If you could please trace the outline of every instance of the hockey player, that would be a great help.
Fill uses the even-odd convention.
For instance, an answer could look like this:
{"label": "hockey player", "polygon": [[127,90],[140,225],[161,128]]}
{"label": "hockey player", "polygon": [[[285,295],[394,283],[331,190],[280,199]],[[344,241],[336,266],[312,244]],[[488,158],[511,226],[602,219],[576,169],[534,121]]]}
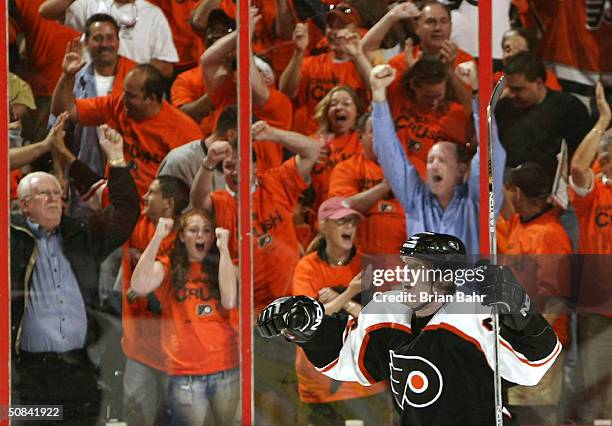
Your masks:
{"label": "hockey player", "polygon": [[[325,316],[323,306],[317,301],[306,296],[278,298],[261,312],[257,323],[259,331],[265,337],[282,335],[301,346],[312,363],[323,373],[337,380],[358,382],[366,386],[388,379],[402,425],[494,425],[494,394],[493,383],[494,335],[492,330],[490,306],[500,306],[501,346],[499,370],[505,387],[515,384],[535,385],[552,365],[562,347],[550,326],[541,315],[529,311],[529,299],[508,267],[484,265],[478,289],[484,306],[478,313],[466,314],[449,313],[456,302],[446,302],[437,297],[427,302],[401,304],[385,309],[374,302],[369,303],[355,320],[334,316]],[[426,232],[414,235],[402,245],[401,259],[410,268],[430,268],[453,267],[448,257],[464,259],[465,247],[459,239],[449,235]],[[428,292],[432,295],[452,295],[456,290],[455,282],[432,280],[414,282],[410,291]],[[512,421],[504,408],[505,420]]]}

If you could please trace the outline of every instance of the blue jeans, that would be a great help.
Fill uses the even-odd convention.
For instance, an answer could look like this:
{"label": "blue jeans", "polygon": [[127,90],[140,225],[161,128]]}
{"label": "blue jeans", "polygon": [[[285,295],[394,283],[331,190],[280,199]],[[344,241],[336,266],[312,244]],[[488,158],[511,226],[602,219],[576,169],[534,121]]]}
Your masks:
{"label": "blue jeans", "polygon": [[240,377],[238,369],[231,369],[212,374],[199,376],[170,376],[168,385],[166,398],[168,409],[168,414],[172,425],[178,426],[221,425],[240,425],[240,388],[239,383]]}

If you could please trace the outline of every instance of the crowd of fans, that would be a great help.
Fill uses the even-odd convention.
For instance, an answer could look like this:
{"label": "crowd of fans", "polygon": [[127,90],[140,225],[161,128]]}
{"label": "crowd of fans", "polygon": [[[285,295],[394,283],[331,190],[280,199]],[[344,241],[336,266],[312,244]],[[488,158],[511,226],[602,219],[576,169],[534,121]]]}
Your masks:
{"label": "crowd of fans", "polygon": [[[237,91],[237,8],[235,0],[9,0],[10,72],[9,76],[11,197],[12,403],[63,405],[65,419],[85,424],[116,417],[133,424],[240,424],[238,316],[238,237],[239,147]],[[328,314],[359,316],[363,283],[360,263],[364,255],[396,254],[406,237],[426,230],[459,236],[472,256],[479,253],[480,181],[477,27],[474,2],[458,0],[251,0],[250,23],[240,28],[251,33],[250,80],[251,95],[253,283],[255,314],[275,298],[293,294],[319,298]],[[493,154],[498,247],[564,345],[563,354],[537,388],[514,387],[507,394],[508,409],[519,422],[550,424],[570,420],[612,419],[612,370],[608,354],[612,344],[612,302],[606,256],[612,253],[612,143],[609,100],[612,70],[604,55],[610,40],[611,3],[582,0],[573,5],[546,6],[543,1],[495,1],[494,82],[504,76],[506,86],[494,112]],[[367,424],[393,424],[393,413],[384,382],[371,387],[333,381],[316,370],[301,350],[281,341],[264,343],[254,334],[255,424],[339,424],[346,419],[362,419]],[[563,73],[558,76],[539,55],[562,37],[554,13],[579,24],[584,37],[574,41],[574,52],[586,48],[601,59],[568,61],[561,53],[544,56]]]}

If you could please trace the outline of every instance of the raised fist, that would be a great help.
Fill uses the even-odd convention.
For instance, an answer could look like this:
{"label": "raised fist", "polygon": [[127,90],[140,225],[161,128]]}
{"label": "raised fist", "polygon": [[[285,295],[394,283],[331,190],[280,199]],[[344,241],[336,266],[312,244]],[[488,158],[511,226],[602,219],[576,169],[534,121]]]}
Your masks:
{"label": "raised fist", "polygon": [[214,168],[215,166],[219,163],[225,159],[231,157],[232,153],[232,148],[228,141],[214,141],[210,146],[208,150],[207,156],[204,160],[204,164]]}
{"label": "raised fist", "polygon": [[295,44],[296,49],[301,52],[305,51],[307,47],[309,42],[308,29],[307,25],[303,23],[298,23],[295,28],[293,32],[293,36],[292,37]]}
{"label": "raised fist", "polygon": [[373,91],[379,89],[384,89],[390,85],[394,81],[396,74],[396,70],[392,66],[384,64],[385,65],[378,65],[371,70],[370,74],[370,78],[371,88]]}
{"label": "raised fist", "polygon": [[157,236],[163,239],[164,238],[169,235],[173,228],[174,222],[174,220],[170,218],[165,218],[161,217],[163,218],[159,218],[156,229],[155,234]]}
{"label": "raised fist", "polygon": [[275,300],[267,306],[260,314],[257,320],[257,328],[261,336],[269,338],[281,335],[294,342],[301,343],[309,341],[318,329],[322,322],[324,315],[324,307],[320,302],[307,296],[291,296],[279,298]]}
{"label": "raised fist", "polygon": [[99,143],[102,150],[105,154],[108,160],[124,159],[123,146],[124,144],[122,135],[116,130],[105,124],[99,126]]}
{"label": "raised fist", "polygon": [[260,120],[253,124],[251,128],[251,132],[254,140],[258,141],[265,140],[269,140],[273,139],[272,135],[275,129],[269,125],[266,121]]}

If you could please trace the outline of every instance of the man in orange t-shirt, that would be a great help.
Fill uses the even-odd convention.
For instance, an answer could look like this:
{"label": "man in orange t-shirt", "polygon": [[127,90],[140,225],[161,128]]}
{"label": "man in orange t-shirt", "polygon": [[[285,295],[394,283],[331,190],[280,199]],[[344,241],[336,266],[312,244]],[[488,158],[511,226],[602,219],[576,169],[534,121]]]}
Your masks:
{"label": "man in orange t-shirt", "polygon": [[[250,76],[253,100],[253,116],[268,123],[274,127],[287,130],[291,127],[292,113],[292,106],[290,100],[282,93],[274,89],[275,76],[271,66],[261,58],[252,56],[250,62]],[[235,74],[233,63],[227,64],[227,57],[234,57],[233,52],[236,45],[237,33],[233,32],[218,40],[202,57],[202,71],[206,87],[209,88],[210,98],[217,109],[214,115],[218,118],[219,110],[218,109],[237,102]],[[279,166],[282,162],[283,156],[282,146],[269,141],[255,141],[254,148],[258,161],[258,172],[262,173],[271,168]]]}
{"label": "man in orange t-shirt", "polygon": [[[290,130],[292,126],[293,112],[293,105],[287,96],[274,88],[275,80],[275,75],[271,65],[259,57],[251,55],[250,68],[250,78],[253,103],[253,116],[260,120],[266,121],[270,126],[286,130]],[[283,147],[271,141],[260,140],[254,143],[254,148],[257,159],[258,172],[263,173],[269,169],[280,166],[283,160]]]}
{"label": "man in orange t-shirt", "polygon": [[[509,232],[506,250],[501,257],[501,263],[509,265],[530,296],[533,309],[542,314],[552,326],[563,346],[567,348],[570,342],[569,309],[564,305],[571,295],[570,281],[571,275],[570,255],[572,251],[572,244],[559,219],[559,212],[547,201],[552,185],[552,177],[537,163],[524,163],[510,171],[508,186],[508,200],[517,212],[508,220]],[[558,409],[562,388],[566,350],[564,350],[557,361],[540,382],[534,387],[517,386],[509,390],[510,411],[518,415],[522,422],[535,423],[557,424],[560,419]],[[537,418],[531,409],[529,414],[521,415],[522,411],[537,405]]]}
{"label": "man in orange t-shirt", "polygon": [[[612,290],[610,285],[612,244],[612,134],[609,128],[612,115],[602,85],[598,83],[596,89],[596,102],[599,113],[599,118],[594,127],[586,135],[576,150],[571,161],[570,198],[576,211],[579,227],[579,252],[582,256],[582,264],[579,299],[578,336],[583,366],[584,388],[584,404],[582,416],[584,421],[607,417],[612,411],[612,364],[608,361],[612,340]],[[600,172],[592,163],[598,157]]]}
{"label": "man in orange t-shirt", "polygon": [[[144,195],[155,176],[160,163],[171,149],[192,141],[201,139],[201,133],[196,123],[187,115],[163,100],[163,78],[156,68],[148,64],[138,65],[128,73],[123,83],[123,96],[111,95],[87,99],[75,100],[72,91],[75,73],[83,65],[78,45],[73,45],[71,50],[66,54],[63,66],[63,73],[58,82],[52,101],[52,112],[58,114],[67,109],[71,121],[84,125],[94,126],[106,123],[120,132],[124,138],[124,148],[127,160],[134,162],[135,167],[132,172],[140,195]],[[112,167],[112,158],[109,162]]]}
{"label": "man in orange t-shirt", "polygon": [[[299,258],[299,249],[292,218],[299,194],[307,188],[311,170],[318,157],[320,144],[300,134],[271,127],[262,120],[253,125],[253,136],[255,140],[269,140],[280,144],[290,151],[298,153],[295,157],[288,160],[278,167],[257,174],[253,196],[254,272],[255,299],[254,303],[256,311],[280,295],[285,294],[290,288],[293,269]],[[194,181],[191,193],[192,206],[214,211],[218,226],[230,230],[230,252],[233,259],[237,259],[237,207],[237,153],[228,142],[217,141],[210,145],[208,155]],[[222,161],[227,190],[212,191],[212,178],[215,167]]]}
{"label": "man in orange t-shirt", "polygon": [[293,130],[306,134],[312,134],[319,128],[313,117],[317,105],[332,88],[340,84],[352,87],[365,102],[369,97],[369,71],[371,67],[368,61],[361,51],[359,34],[357,30],[359,20],[355,13],[345,14],[335,9],[327,15],[326,35],[330,45],[330,52],[316,56],[303,57],[309,40],[307,25],[301,23],[296,25],[293,37],[296,49],[291,61],[281,76],[279,86],[282,92],[293,98],[296,107]]}
{"label": "man in orange t-shirt", "polygon": [[[160,176],[151,183],[147,192],[143,197],[144,207],[142,214],[130,238],[123,246],[121,269],[122,291],[122,349],[127,358],[123,380],[123,399],[124,415],[129,423],[148,425],[154,425],[162,406],[166,379],[166,368],[165,357],[160,344],[160,331],[161,321],[159,300],[154,291],[145,298],[137,298],[130,285],[133,270],[141,254],[149,243],[155,232],[157,222],[161,217],[177,219],[189,203],[189,188],[180,179],[167,176]],[[168,253],[176,236],[172,231],[163,241],[160,253]]]}
{"label": "man in orange t-shirt", "polygon": [[[401,83],[402,76],[422,57],[431,56],[440,57],[452,70],[456,70],[461,76],[463,83],[471,89],[477,78],[476,73],[476,65],[472,56],[458,47],[450,38],[452,31],[451,13],[445,5],[436,1],[425,1],[419,8],[411,2],[399,3],[380,19],[378,23],[367,33],[363,40],[363,52],[370,61],[374,61],[377,51],[386,35],[393,27],[397,23],[403,20],[410,21],[419,39],[419,45],[415,47],[412,38],[406,39],[404,51],[391,58],[388,63],[397,70],[396,78],[390,89],[393,93],[394,89],[402,90]],[[405,92],[397,96],[406,96]]]}
{"label": "man in orange t-shirt", "polygon": [[[288,3],[293,0],[253,0],[250,5],[256,9],[261,17],[251,27],[253,32],[251,38],[254,53],[264,55],[271,60],[275,73],[281,73],[290,61],[293,51],[293,47],[290,41],[292,28],[294,28],[296,22]],[[216,0],[219,9],[209,10],[209,4],[216,1],[204,2],[194,10],[192,22],[195,28],[201,31],[206,28],[210,16],[217,11],[223,11],[230,19],[235,20],[237,15],[236,0]]]}
{"label": "man in orange t-shirt", "polygon": [[356,245],[365,254],[384,253],[396,253],[406,236],[406,227],[404,210],[384,179],[384,172],[376,160],[376,156],[372,147],[372,131],[370,115],[368,114],[361,117],[359,121],[360,138],[364,149],[336,166],[332,171],[329,186],[329,197],[346,197],[352,208],[358,211],[364,215],[358,226]]}
{"label": "man in orange t-shirt", "polygon": [[[178,75],[171,88],[171,103],[193,118],[200,126],[203,137],[207,137],[212,134],[216,126],[216,120],[218,116],[215,112],[215,107],[204,82],[202,70],[199,66],[193,68]],[[235,30],[235,22],[231,19],[220,9],[215,9],[208,16],[207,25],[202,31],[204,39],[204,44],[206,49],[213,45],[216,41],[225,35]],[[194,28],[200,28],[193,22]]]}

